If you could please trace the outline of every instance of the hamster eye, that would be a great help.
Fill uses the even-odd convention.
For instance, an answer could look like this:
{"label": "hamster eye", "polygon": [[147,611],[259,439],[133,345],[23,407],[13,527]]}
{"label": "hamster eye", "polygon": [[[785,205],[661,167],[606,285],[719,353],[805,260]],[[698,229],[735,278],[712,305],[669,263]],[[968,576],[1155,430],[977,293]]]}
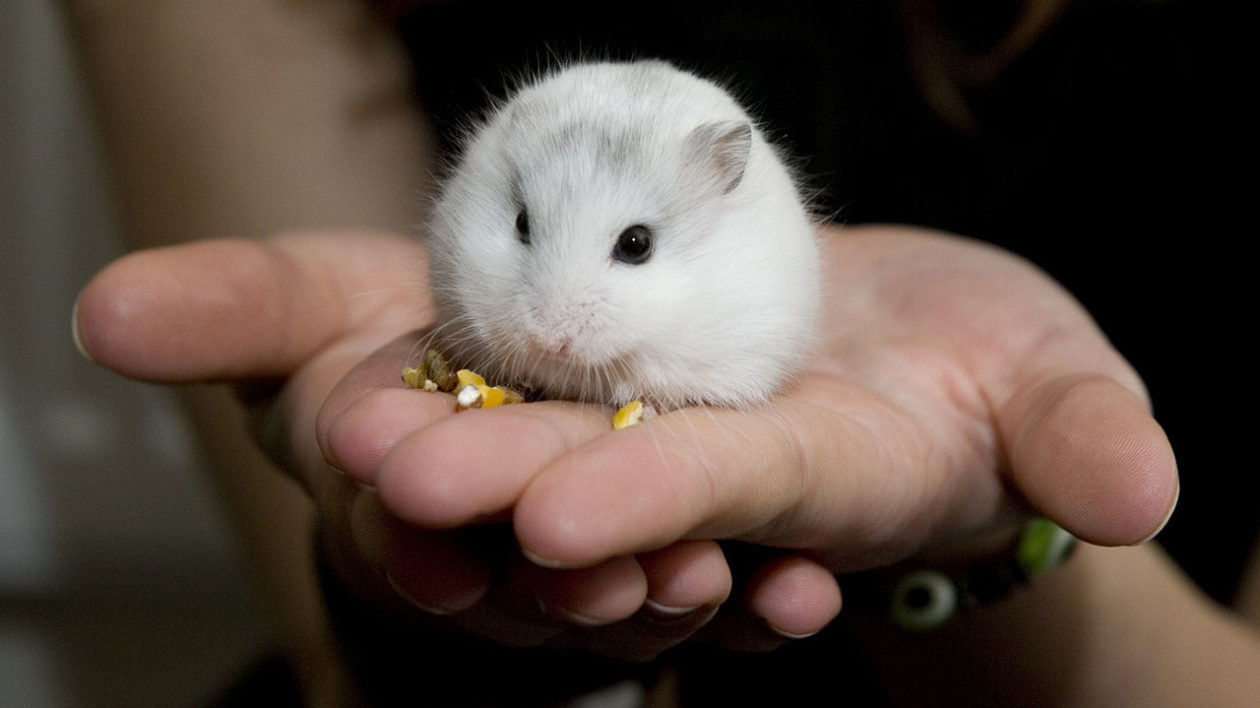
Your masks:
{"label": "hamster eye", "polygon": [[526,210],[522,208],[518,214],[515,221],[515,225],[518,239],[525,244],[530,244],[530,227],[528,215]]}
{"label": "hamster eye", "polygon": [[643,225],[635,225],[627,228],[619,236],[612,253],[613,258],[618,261],[633,265],[642,264],[648,260],[652,252],[653,240],[651,231]]}

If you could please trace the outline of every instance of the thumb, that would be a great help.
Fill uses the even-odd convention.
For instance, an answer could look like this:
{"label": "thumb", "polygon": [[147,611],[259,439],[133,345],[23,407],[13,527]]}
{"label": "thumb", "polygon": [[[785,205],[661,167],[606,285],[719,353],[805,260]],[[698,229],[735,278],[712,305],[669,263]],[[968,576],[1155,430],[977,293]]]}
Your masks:
{"label": "thumb", "polygon": [[108,265],[83,288],[74,311],[75,342],[87,357],[128,377],[166,383],[262,378],[288,375],[327,344],[371,320],[378,323],[382,308],[392,309],[413,328],[423,302],[424,255],[412,241],[396,236],[323,232],[285,236],[260,242],[242,239],[213,240],[136,252]]}
{"label": "thumb", "polygon": [[1130,545],[1146,541],[1161,529],[1174,509],[1179,491],[1176,464],[1170,443],[1140,397],[1110,378],[1087,375],[1055,378],[1013,400],[1003,416],[1012,422],[1009,438],[1013,479],[1031,504],[1082,540],[1101,545]]}

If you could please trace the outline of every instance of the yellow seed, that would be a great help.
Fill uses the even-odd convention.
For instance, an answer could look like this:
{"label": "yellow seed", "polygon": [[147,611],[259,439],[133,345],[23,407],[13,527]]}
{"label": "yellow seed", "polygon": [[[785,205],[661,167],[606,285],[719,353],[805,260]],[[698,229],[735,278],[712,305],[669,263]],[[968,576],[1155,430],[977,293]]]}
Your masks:
{"label": "yellow seed", "polygon": [[476,386],[481,395],[481,408],[487,408],[518,403],[522,403],[525,399],[521,394],[505,386]]}
{"label": "yellow seed", "polygon": [[486,382],[483,377],[467,369],[460,369],[456,374],[458,381],[458,386],[461,388],[468,385],[482,386],[486,386]]}
{"label": "yellow seed", "polygon": [[[403,371],[403,379],[409,387],[455,392],[457,399],[457,411],[475,407],[486,408],[524,402],[524,395],[506,386],[489,386],[483,377],[469,369],[461,369],[450,376],[450,388],[424,374],[433,372],[407,366]],[[426,356],[426,370],[431,370],[433,361],[441,361],[437,374],[441,376],[441,367],[446,365],[435,350],[429,350]]]}
{"label": "yellow seed", "polygon": [[525,401],[524,395],[513,389],[503,386],[497,386],[493,388],[502,390],[504,395],[503,405],[522,403]]}
{"label": "yellow seed", "polygon": [[613,417],[612,424],[614,429],[619,430],[637,424],[642,420],[644,413],[644,408],[643,403],[639,400],[634,400],[621,407]]}
{"label": "yellow seed", "polygon": [[426,380],[419,368],[413,367],[405,367],[402,371],[402,379],[407,386],[411,388],[422,388],[425,380]]}
{"label": "yellow seed", "polygon": [[481,395],[481,408],[488,408],[495,407],[502,404],[504,400],[504,392],[499,388],[482,385],[477,387]]}

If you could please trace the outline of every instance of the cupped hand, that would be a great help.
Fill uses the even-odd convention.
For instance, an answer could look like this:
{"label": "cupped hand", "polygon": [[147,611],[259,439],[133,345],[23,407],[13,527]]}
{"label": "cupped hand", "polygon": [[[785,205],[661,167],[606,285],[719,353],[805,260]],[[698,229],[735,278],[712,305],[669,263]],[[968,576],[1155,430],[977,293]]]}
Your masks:
{"label": "cupped hand", "polygon": [[[718,635],[759,644],[816,631],[839,610],[834,572],[874,567],[913,555],[956,551],[1007,527],[1027,508],[1049,516],[1086,540],[1110,544],[1136,543],[1157,530],[1176,500],[1176,472],[1168,444],[1147,410],[1140,382],[1070,297],[1034,269],[1002,252],[954,237],[892,228],[852,228],[826,234],[824,257],[829,291],[818,355],[796,385],[766,406],[742,411],[691,409],[672,412],[628,430],[611,432],[606,408],[545,402],[455,414],[449,396],[404,390],[397,376],[417,337],[398,335],[428,321],[423,252],[410,240],[383,234],[305,234],[258,242],[210,242],[132,255],[101,273],[81,295],[76,323],[81,347],[96,360],[124,374],[154,381],[234,381],[249,395],[262,445],[309,490],[349,550],[417,604],[469,630],[511,643],[579,646],[636,657],[649,655],[700,630],[731,590],[732,578],[716,539],[735,539],[791,550],[763,562],[741,580],[741,595]],[[327,460],[364,486],[348,485]]]}
{"label": "cupped hand", "polygon": [[[455,414],[449,396],[403,392],[387,383],[416,345],[412,336],[378,352],[334,390],[321,417],[321,441],[328,458],[360,482],[377,487],[383,506],[412,528],[455,529],[508,520],[530,566],[587,574],[587,580],[625,570],[619,562],[687,540],[731,539],[790,550],[799,572],[812,560],[831,572],[862,570],[909,558],[989,553],[1030,513],[1048,516],[1085,541],[1106,545],[1137,544],[1159,530],[1174,506],[1179,485],[1171,448],[1149,411],[1142,383],[1071,296],[1031,265],[1003,251],[964,239],[906,228],[868,227],[825,231],[823,254],[828,290],[816,355],[797,383],[766,405],[743,410],[696,408],[673,411],[625,431],[609,431],[607,408],[540,403]],[[792,614],[790,600],[823,588],[818,574],[798,583],[782,582],[770,607],[746,598],[784,634],[816,630],[817,601],[809,612]],[[624,605],[600,607],[601,623],[625,616],[637,603],[630,597]]]}
{"label": "cupped hand", "polygon": [[[124,375],[158,383],[226,382],[234,385],[250,413],[256,440],[281,469],[301,483],[318,507],[329,560],[356,595],[388,602],[400,593],[433,615],[451,615],[438,621],[510,644],[576,646],[633,659],[645,658],[685,638],[707,623],[731,592],[732,579],[721,549],[712,541],[687,541],[576,571],[545,569],[524,560],[506,528],[427,530],[407,524],[382,507],[375,492],[328,465],[316,435],[328,436],[329,415],[317,429],[317,416],[335,386],[342,402],[370,393],[375,401],[398,395],[399,405],[356,438],[363,449],[388,449],[409,430],[449,412],[449,399],[401,389],[399,373],[412,338],[398,336],[432,319],[425,288],[426,258],[415,240],[387,233],[310,232],[281,235],[262,242],[226,239],[132,253],[107,267],[82,290],[74,315],[76,343],[93,360]],[[838,611],[834,579],[810,563],[782,563],[783,569],[752,585],[747,596],[769,607],[778,595],[802,596],[807,623],[821,626]],[[579,406],[544,405],[559,408],[588,435],[604,428],[607,416]],[[757,616],[746,618],[754,631],[741,633],[753,647],[784,641]],[[397,358],[387,359],[391,341],[404,343]]]}

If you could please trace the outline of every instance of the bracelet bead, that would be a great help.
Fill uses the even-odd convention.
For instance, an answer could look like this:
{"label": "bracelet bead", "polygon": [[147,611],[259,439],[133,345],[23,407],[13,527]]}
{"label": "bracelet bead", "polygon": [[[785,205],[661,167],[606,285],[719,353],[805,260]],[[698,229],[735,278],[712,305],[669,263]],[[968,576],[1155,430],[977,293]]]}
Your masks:
{"label": "bracelet bead", "polygon": [[872,606],[896,626],[912,631],[929,631],[942,626],[958,615],[979,606],[996,602],[1008,597],[1015,589],[1062,564],[1070,555],[1076,544],[1076,539],[1056,524],[1043,517],[1026,522],[1010,556],[954,570],[915,569],[888,580],[885,574],[863,577],[854,576],[852,585],[845,583],[846,598],[853,598],[857,606]]}

